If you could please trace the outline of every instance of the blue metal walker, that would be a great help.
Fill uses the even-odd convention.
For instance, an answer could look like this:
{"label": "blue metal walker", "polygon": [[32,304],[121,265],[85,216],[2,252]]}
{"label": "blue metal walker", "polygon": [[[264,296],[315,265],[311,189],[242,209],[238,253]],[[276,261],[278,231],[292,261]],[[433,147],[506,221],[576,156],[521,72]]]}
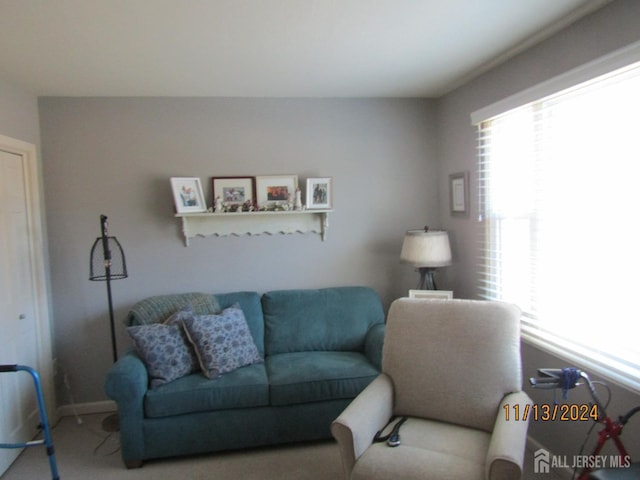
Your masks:
{"label": "blue metal walker", "polygon": [[43,429],[43,439],[30,441],[22,443],[0,443],[0,448],[21,448],[45,445],[48,457],[53,480],[59,480],[53,444],[42,391],[39,374],[32,368],[27,366],[15,365],[0,365],[0,373],[5,372],[27,371],[31,375],[34,381],[40,418],[40,423],[39,427]]}

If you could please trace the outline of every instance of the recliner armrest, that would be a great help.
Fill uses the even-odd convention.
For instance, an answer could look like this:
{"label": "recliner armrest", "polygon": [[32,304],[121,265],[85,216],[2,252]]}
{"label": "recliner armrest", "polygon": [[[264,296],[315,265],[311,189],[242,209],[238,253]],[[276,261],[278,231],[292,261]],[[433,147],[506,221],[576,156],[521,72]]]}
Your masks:
{"label": "recliner armrest", "polygon": [[503,398],[499,408],[488,451],[485,469],[485,480],[492,480],[521,479],[527,437],[528,419],[522,419],[506,418],[505,406],[512,411],[514,405],[519,405],[520,412],[524,411],[526,404],[530,404],[531,400],[526,393],[521,391],[508,394]]}
{"label": "recliner armrest", "polygon": [[372,443],[375,434],[385,426],[393,414],[393,385],[391,379],[386,374],[381,374],[363,390],[331,425],[331,431],[333,436],[337,441],[340,449],[345,477],[348,480],[356,461]]}

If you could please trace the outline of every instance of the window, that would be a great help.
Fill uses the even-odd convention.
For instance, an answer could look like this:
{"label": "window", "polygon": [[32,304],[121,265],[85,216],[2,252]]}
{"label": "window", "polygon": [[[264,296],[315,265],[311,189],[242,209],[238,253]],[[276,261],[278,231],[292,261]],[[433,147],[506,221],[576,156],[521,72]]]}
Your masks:
{"label": "window", "polygon": [[524,338],[588,369],[640,390],[640,235],[640,68],[639,62],[498,114],[475,113],[474,119],[478,129],[479,187],[481,239],[480,297],[517,303],[523,311],[522,329]]}

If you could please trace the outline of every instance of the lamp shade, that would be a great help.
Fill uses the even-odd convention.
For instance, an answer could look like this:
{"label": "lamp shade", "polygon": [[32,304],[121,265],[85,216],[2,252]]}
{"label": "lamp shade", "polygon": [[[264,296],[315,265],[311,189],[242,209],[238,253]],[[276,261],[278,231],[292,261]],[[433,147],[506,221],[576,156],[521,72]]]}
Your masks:
{"label": "lamp shade", "polygon": [[452,257],[448,235],[446,231],[428,230],[408,230],[405,235],[401,253],[401,262],[405,263],[418,267],[443,267],[451,264]]}
{"label": "lamp shade", "polygon": [[[108,273],[111,280],[123,279],[128,277],[125,256],[121,245],[117,238],[112,236],[102,238],[100,237],[96,238],[90,253],[90,275],[89,280],[94,281],[106,281]],[[107,274],[107,267],[109,267],[109,271]]]}

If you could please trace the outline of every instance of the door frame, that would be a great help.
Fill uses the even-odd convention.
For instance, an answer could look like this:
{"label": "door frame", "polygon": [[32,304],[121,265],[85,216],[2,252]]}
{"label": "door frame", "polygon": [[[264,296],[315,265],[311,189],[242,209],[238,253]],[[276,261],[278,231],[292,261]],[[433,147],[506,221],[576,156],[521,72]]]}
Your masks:
{"label": "door frame", "polygon": [[34,309],[36,317],[37,333],[36,343],[38,355],[38,365],[32,366],[38,370],[45,400],[48,417],[51,423],[55,423],[57,418],[54,383],[54,364],[52,344],[49,288],[47,279],[46,260],[46,246],[44,232],[44,224],[42,214],[43,206],[41,202],[37,150],[35,145],[27,142],[6,136],[0,134],[0,150],[16,154],[23,158],[22,166],[25,182],[25,190],[27,209],[27,220],[31,235],[29,237],[29,250],[31,257],[31,275],[35,300]]}

